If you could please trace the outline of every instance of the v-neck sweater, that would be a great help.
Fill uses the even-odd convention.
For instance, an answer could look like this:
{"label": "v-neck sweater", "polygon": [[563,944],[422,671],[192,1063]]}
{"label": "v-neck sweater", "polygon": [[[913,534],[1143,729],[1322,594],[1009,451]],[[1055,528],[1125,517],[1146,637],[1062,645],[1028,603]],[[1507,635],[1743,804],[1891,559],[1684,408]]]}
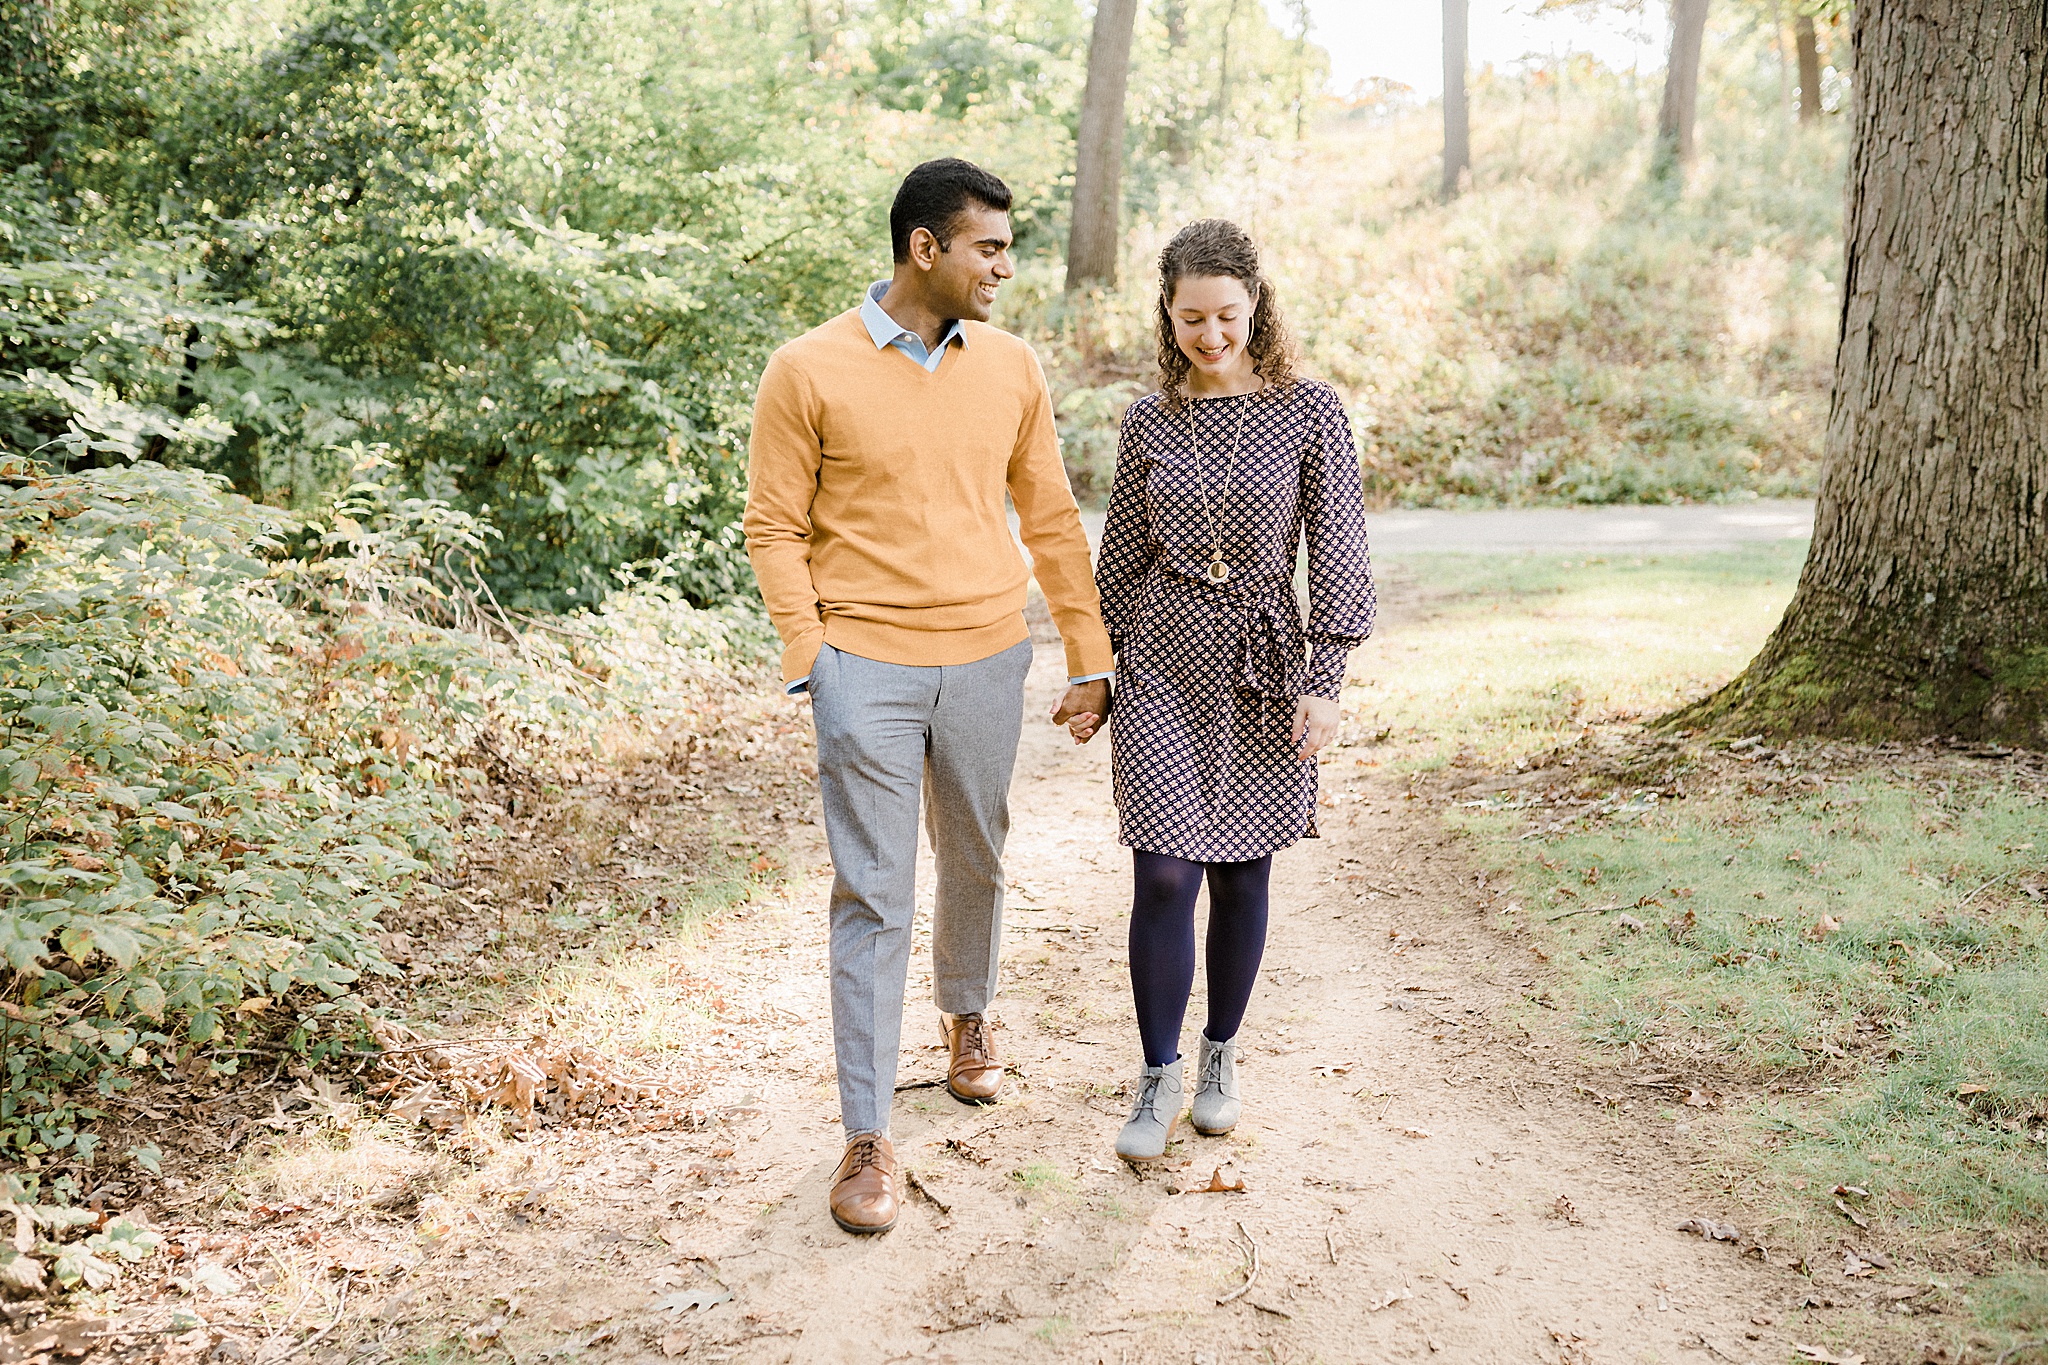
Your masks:
{"label": "v-neck sweater", "polygon": [[[854,309],[778,348],[767,365],[757,390],[743,528],[761,594],[784,645],[782,676],[786,683],[808,676],[822,644],[879,662],[947,667],[983,659],[1030,638],[1023,614],[1028,583],[1035,573],[1065,645],[1069,676],[1107,673],[1114,664],[1091,571],[1089,547],[1061,459],[1049,394],[1035,354],[1022,340],[988,324],[965,322],[966,345],[951,347],[934,373],[890,348],[878,348]],[[1032,561],[1028,568],[1007,523],[1006,490]]]}

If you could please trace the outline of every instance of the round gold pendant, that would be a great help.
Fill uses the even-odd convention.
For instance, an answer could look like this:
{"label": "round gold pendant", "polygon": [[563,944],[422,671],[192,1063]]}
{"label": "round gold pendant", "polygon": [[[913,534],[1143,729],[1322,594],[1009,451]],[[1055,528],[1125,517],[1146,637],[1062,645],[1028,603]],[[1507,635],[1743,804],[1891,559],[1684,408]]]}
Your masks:
{"label": "round gold pendant", "polygon": [[1227,581],[1231,576],[1232,571],[1230,565],[1219,557],[1212,560],[1207,567],[1206,574],[1207,580],[1213,584],[1221,584]]}

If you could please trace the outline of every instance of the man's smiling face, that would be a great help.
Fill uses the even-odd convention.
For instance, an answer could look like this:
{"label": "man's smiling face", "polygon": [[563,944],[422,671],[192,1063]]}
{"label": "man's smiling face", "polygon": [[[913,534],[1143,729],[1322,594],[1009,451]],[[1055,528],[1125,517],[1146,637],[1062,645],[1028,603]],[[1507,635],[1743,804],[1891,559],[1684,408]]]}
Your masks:
{"label": "man's smiling face", "polygon": [[1015,274],[1010,250],[1013,240],[1008,213],[970,201],[950,226],[948,248],[936,254],[927,280],[934,303],[943,316],[988,322],[999,287]]}

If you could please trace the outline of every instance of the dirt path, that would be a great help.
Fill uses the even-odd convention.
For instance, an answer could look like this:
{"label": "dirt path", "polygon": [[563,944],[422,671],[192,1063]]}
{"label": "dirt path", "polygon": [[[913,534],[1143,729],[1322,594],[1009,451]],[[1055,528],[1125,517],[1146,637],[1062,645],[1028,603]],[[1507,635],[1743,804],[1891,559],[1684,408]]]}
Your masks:
{"label": "dirt path", "polygon": [[[825,1212],[826,1182],[839,1150],[821,928],[826,872],[820,831],[794,864],[811,871],[710,930],[704,972],[727,981],[737,1024],[722,1039],[726,1068],[705,1102],[725,1120],[709,1130],[606,1141],[521,1180],[545,1196],[540,1214],[448,1243],[415,1271],[413,1308],[448,1325],[514,1309],[502,1331],[517,1360],[567,1348],[695,1360],[1221,1362],[1785,1360],[1776,1327],[1802,1282],[1674,1230],[1692,1208],[1691,1173],[1671,1146],[1675,1117],[1648,1100],[1608,1110],[1578,1094],[1569,1038],[1514,1024],[1518,993],[1542,988],[1485,923],[1480,890],[1430,815],[1332,764],[1324,837],[1280,856],[1272,945],[1244,1033],[1246,1118],[1230,1139],[1183,1138],[1172,1170],[1141,1179],[1110,1152],[1136,1056],[1122,963],[1127,866],[1114,838],[1106,743],[1077,750],[1047,724],[1028,726],[1015,794],[1000,1040],[1015,1071],[1001,1105],[971,1110],[927,1083],[943,1073],[935,1023],[912,1004],[894,1129],[899,1153],[924,1186],[890,1236],[860,1241],[837,1232]],[[1042,712],[1056,686],[1057,651],[1041,650],[1029,705]],[[1247,1243],[1256,1243],[1259,1273],[1249,1292],[1218,1306],[1245,1279]],[[1219,1168],[1246,1193],[1197,1193]]]}
{"label": "dirt path", "polygon": [[[1727,504],[1625,505],[1456,511],[1441,509],[1389,509],[1367,513],[1368,528],[1375,557],[1438,553],[1485,554],[1548,553],[1662,553],[1728,550],[1747,544],[1806,539],[1812,534],[1814,507],[1812,500],[1777,499]],[[1083,519],[1092,540],[1099,544],[1104,513],[1084,508]]]}

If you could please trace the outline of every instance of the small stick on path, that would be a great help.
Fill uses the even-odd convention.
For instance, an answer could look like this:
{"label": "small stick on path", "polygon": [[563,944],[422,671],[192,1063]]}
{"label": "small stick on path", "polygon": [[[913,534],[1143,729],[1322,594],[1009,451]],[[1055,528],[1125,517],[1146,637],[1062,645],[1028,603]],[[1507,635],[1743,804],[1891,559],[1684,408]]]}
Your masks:
{"label": "small stick on path", "polygon": [[1567,911],[1548,917],[1546,922],[1554,923],[1558,921],[1580,915],[1601,914],[1628,908],[1620,904],[1602,906],[1590,907],[1584,907]]}
{"label": "small stick on path", "polygon": [[907,1184],[935,1207],[943,1215],[951,1215],[951,1206],[930,1189],[913,1168],[906,1166],[902,1170]]}
{"label": "small stick on path", "polygon": [[1245,1282],[1235,1290],[1216,1301],[1218,1306],[1224,1306],[1245,1295],[1253,1286],[1258,1277],[1260,1269],[1260,1261],[1258,1245],[1246,1229],[1243,1223],[1240,1219],[1236,1225],[1239,1232],[1244,1238],[1249,1247],[1250,1259],[1249,1269]]}

